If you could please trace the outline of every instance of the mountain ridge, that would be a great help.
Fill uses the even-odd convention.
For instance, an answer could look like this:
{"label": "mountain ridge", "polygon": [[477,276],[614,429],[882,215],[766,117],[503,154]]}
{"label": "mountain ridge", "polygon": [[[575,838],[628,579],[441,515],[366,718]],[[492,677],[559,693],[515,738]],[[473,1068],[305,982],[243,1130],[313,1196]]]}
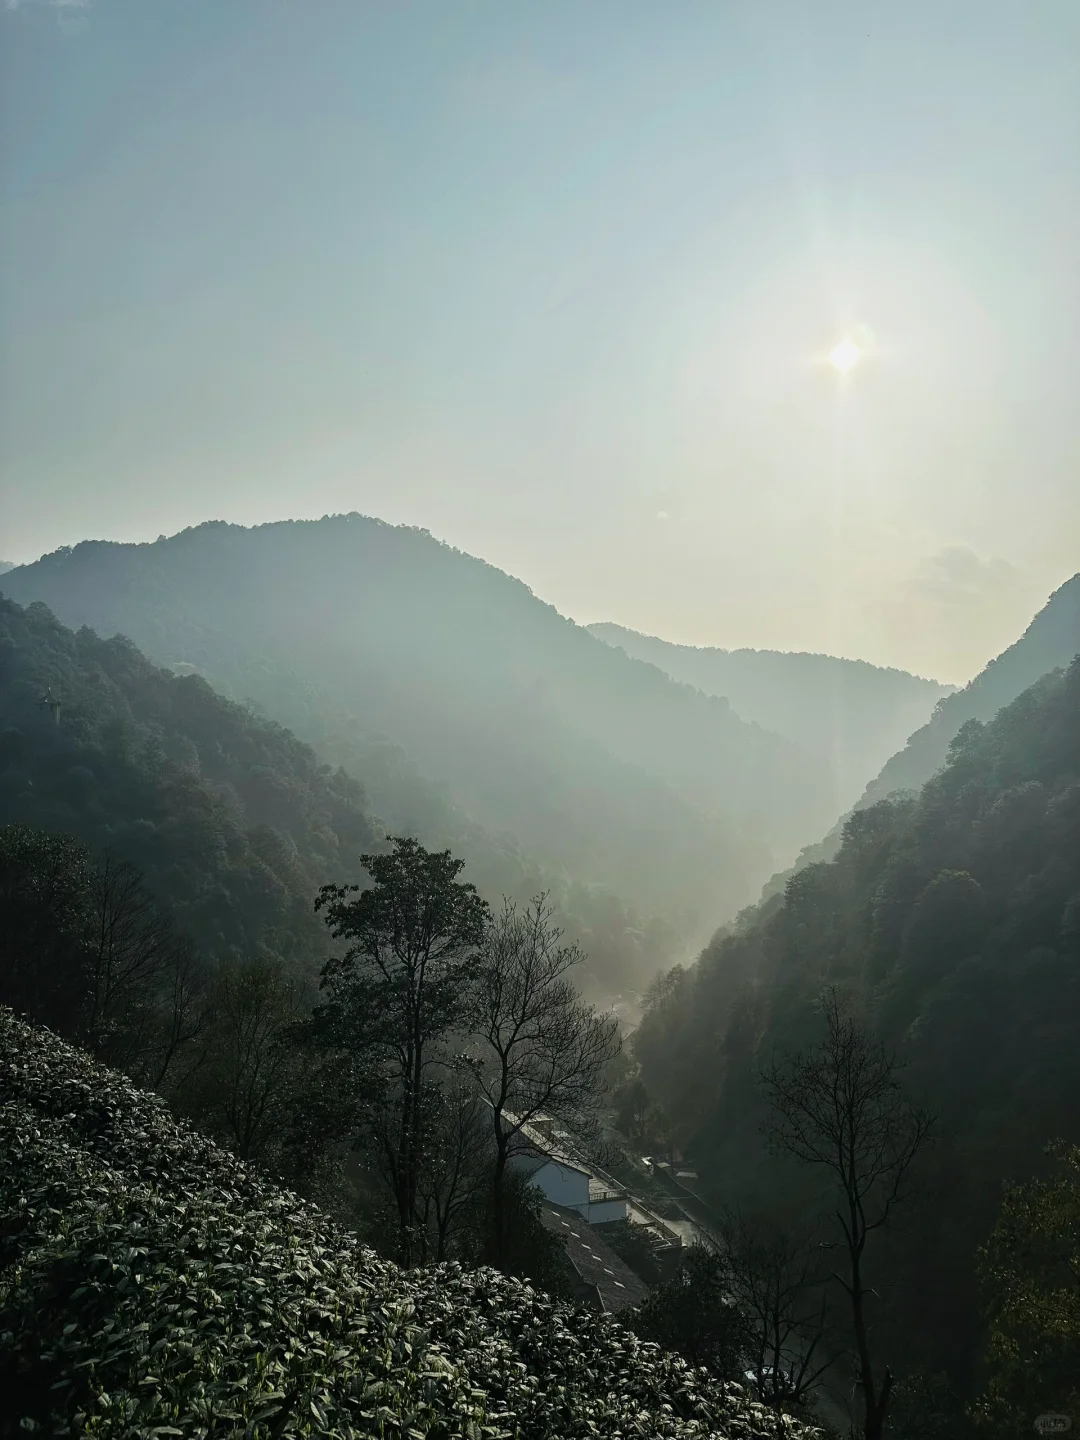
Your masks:
{"label": "mountain ridge", "polygon": [[[418,530],[353,514],[247,528],[214,521],[143,545],[88,540],[6,574],[2,589],[16,601],[43,600],[68,624],[127,634],[159,664],[191,663],[233,682],[244,666],[286,664],[353,714],[371,736],[388,735],[426,772],[445,784],[483,826],[516,835],[529,852],[563,865],[586,882],[605,884],[698,934],[749,900],[783,854],[792,855],[836,813],[812,758],[784,738],[741,720],[724,701],[678,684],[656,667],[620,654],[539,598],[523,582]],[[254,698],[273,715],[273,686]]]}
{"label": "mountain ridge", "polygon": [[636,658],[655,664],[680,682],[691,684],[708,694],[726,697],[735,713],[801,745],[828,765],[837,814],[849,807],[883,763],[929,715],[935,702],[954,688],[892,667],[816,653],[682,645],[606,622],[590,624],[589,632]]}

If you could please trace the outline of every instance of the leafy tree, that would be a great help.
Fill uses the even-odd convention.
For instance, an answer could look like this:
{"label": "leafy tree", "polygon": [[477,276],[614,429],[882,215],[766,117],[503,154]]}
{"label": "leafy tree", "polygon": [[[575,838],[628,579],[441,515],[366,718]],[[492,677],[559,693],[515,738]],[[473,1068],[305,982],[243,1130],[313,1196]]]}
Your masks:
{"label": "leafy tree", "polygon": [[480,970],[475,1035],[482,1049],[474,1068],[482,1095],[490,1108],[494,1149],[492,1179],[493,1261],[504,1266],[508,1240],[505,1199],[507,1169],[512,1157],[530,1146],[525,1128],[542,1115],[571,1129],[591,1121],[600,1097],[605,1070],[621,1044],[616,1020],[600,1015],[579,997],[567,974],[585,958],[578,947],[564,945],[546,896],[541,895],[523,910],[508,900],[486,933]]}
{"label": "leafy tree", "polygon": [[895,1382],[890,1403],[888,1433],[891,1440],[971,1440],[973,1429],[962,1400],[946,1374],[923,1367],[899,1378]]}
{"label": "leafy tree", "polygon": [[1030,1430],[1035,1417],[1044,1411],[1080,1415],[1080,1146],[1057,1143],[1049,1148],[1055,1166],[1049,1177],[1014,1185],[1006,1191],[997,1225],[979,1256],[979,1274],[983,1289],[988,1336],[986,1355],[987,1384],[974,1412],[981,1428],[1003,1437]]}
{"label": "leafy tree", "polygon": [[887,1223],[896,1205],[903,1199],[913,1163],[931,1132],[932,1117],[912,1103],[901,1087],[898,1062],[845,1009],[839,991],[829,987],[821,1004],[828,1034],[822,1044],[769,1065],[761,1077],[774,1111],[766,1130],[773,1149],[824,1171],[833,1183],[837,1201],[836,1218],[844,1254],[844,1273],[835,1276],[849,1300],[857,1383],[863,1402],[863,1432],[867,1440],[882,1440],[894,1376],[889,1366],[879,1367],[871,1351],[871,1325],[866,1308],[873,1292],[866,1279],[866,1248],[869,1237]]}
{"label": "leafy tree", "polygon": [[753,1341],[753,1331],[748,1317],[732,1294],[726,1263],[720,1253],[695,1244],[686,1251],[675,1276],[653,1289],[644,1301],[626,1317],[637,1334],[683,1356],[689,1363],[704,1367],[720,1379],[742,1381]]}
{"label": "leafy tree", "polygon": [[324,966],[321,983],[326,999],[316,1013],[316,1028],[327,1046],[351,1055],[362,1090],[363,1138],[374,1153],[396,1205],[402,1258],[406,1264],[423,1257],[427,1245],[419,1207],[431,1085],[450,1060],[450,1041],[468,1027],[474,1005],[488,908],[472,885],[458,880],[463,864],[447,851],[431,853],[412,838],[393,838],[389,854],[364,854],[359,861],[374,882],[367,890],[355,885],[324,885],[316,902],[334,938],[349,942],[345,954]]}

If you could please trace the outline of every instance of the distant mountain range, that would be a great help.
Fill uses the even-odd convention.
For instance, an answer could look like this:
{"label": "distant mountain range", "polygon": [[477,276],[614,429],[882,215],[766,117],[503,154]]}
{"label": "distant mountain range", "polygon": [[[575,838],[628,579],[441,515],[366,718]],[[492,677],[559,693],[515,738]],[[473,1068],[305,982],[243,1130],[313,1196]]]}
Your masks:
{"label": "distant mountain range", "polygon": [[698,647],[676,644],[607,622],[589,625],[589,632],[636,658],[656,665],[677,680],[694,686],[707,694],[726,697],[739,717],[757,723],[793,741],[816,756],[828,769],[837,814],[850,807],[876,772],[930,716],[935,704],[955,688],[895,669],[819,654]]}
{"label": "distant mountain range", "polygon": [[3,574],[15,568],[14,562],[0,560],[0,574]]}
{"label": "distant mountain range", "polygon": [[[446,800],[474,823],[554,872],[631,898],[641,914],[665,917],[689,940],[754,898],[765,878],[832,822],[836,812],[832,787],[816,755],[740,717],[727,704],[611,647],[537,598],[523,583],[418,531],[355,515],[246,528],[213,522],[146,545],[86,542],[5,574],[2,592],[22,604],[44,601],[65,624],[127,635],[157,663],[196,669],[236,699],[253,699],[270,715],[322,748],[328,704],[339,732],[335,761],[378,749],[378,737],[390,737],[398,766],[437,782]],[[424,819],[416,785],[401,804],[383,775],[375,786],[399,813],[382,815],[387,822]]]}

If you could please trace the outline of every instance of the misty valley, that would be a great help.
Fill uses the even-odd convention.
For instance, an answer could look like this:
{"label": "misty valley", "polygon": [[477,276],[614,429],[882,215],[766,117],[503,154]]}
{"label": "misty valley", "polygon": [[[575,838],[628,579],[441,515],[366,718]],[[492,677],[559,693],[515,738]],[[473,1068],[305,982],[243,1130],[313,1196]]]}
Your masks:
{"label": "misty valley", "polygon": [[0,1440],[1080,1440],[1080,0],[542,0],[0,0]]}
{"label": "misty valley", "polygon": [[1080,575],[1058,590],[1017,640],[962,689],[825,655],[692,650],[606,625],[576,626],[516,580],[422,532],[350,514],[254,528],[209,523],[148,544],[85,543],[6,570],[0,583],[0,866],[5,1205],[4,1379],[33,1426],[230,1425],[269,1435],[313,1416],[318,1433],[459,1433],[572,1434],[584,1413],[612,1435],[647,1407],[649,1434],[763,1434],[780,1418],[788,1430],[910,1437],[1009,1434],[1026,1407],[1074,1404],[1080,1336],[1067,1288],[1080,1207]]}

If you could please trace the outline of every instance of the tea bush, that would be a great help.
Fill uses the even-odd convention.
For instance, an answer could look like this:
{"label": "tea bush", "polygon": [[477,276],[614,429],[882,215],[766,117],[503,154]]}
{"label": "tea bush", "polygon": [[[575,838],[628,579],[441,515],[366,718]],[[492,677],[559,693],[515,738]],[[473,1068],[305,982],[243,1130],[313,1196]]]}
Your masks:
{"label": "tea bush", "polygon": [[102,1437],[243,1436],[258,1440],[294,1435],[537,1440],[543,1437],[802,1437],[808,1432],[637,1338],[612,1319],[560,1303],[493,1271],[444,1266],[405,1272],[380,1259],[320,1213],[173,1118],[163,1102],[51,1035],[0,1009],[0,1382],[2,1434],[40,1433]]}

